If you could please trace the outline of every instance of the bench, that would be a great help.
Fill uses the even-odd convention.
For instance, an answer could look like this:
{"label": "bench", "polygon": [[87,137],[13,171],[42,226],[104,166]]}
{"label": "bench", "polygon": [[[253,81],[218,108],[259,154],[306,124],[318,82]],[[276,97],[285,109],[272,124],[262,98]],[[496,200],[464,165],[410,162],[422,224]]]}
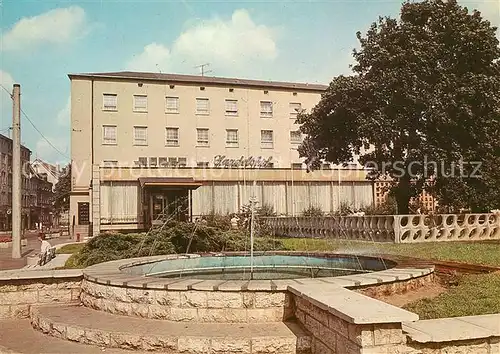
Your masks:
{"label": "bench", "polygon": [[40,255],[39,265],[42,266],[46,264],[54,258],[55,258],[56,253],[56,249],[53,245],[52,247],[50,247],[46,253]]}

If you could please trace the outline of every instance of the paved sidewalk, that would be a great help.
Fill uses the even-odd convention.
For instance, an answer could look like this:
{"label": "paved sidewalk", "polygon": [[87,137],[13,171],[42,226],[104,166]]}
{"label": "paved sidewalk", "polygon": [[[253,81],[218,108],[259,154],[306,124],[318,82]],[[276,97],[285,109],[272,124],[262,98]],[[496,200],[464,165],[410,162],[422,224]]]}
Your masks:
{"label": "paved sidewalk", "polygon": [[0,336],[0,353],[25,353],[29,354],[48,353],[59,353],[63,354],[78,353],[105,353],[109,354],[142,353],[146,352],[132,351],[108,348],[102,348],[95,346],[81,344],[60,339],[48,336],[34,330],[30,324],[30,320],[0,320],[0,327],[2,332]]}
{"label": "paved sidewalk", "polygon": [[67,260],[71,255],[72,254],[56,254],[55,258],[54,258],[47,263],[42,266],[37,265],[29,266],[27,265],[20,270],[49,270],[59,268],[64,266]]}
{"label": "paved sidewalk", "polygon": [[[0,270],[20,269],[26,266],[27,262],[26,260],[29,255],[36,253],[40,251],[40,243],[38,240],[38,231],[32,232],[30,231],[25,234],[28,241],[27,246],[21,248],[22,258],[18,259],[12,259],[12,248],[0,249]],[[47,240],[53,246],[63,243],[67,243],[71,241],[71,238],[68,236],[63,236],[61,237]]]}

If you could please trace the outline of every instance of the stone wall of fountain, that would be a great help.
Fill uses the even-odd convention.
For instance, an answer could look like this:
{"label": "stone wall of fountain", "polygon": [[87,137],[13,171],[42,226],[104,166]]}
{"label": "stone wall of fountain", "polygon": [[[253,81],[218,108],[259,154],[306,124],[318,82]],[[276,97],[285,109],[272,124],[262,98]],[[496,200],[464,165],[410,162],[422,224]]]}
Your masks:
{"label": "stone wall of fountain", "polygon": [[329,238],[353,240],[402,243],[434,242],[439,241],[461,241],[494,240],[500,239],[500,213],[485,213],[483,214],[459,214],[413,215],[377,215],[355,216],[323,217],[270,217],[265,219],[265,223],[277,236],[323,238]]}

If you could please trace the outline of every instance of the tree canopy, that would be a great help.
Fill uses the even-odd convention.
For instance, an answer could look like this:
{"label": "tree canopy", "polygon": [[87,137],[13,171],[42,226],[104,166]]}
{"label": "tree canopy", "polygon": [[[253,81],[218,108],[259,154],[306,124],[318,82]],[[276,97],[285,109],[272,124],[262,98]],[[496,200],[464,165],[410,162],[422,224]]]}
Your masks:
{"label": "tree canopy", "polygon": [[71,184],[71,164],[68,164],[63,170],[58,182],[55,186],[54,195],[54,207],[56,212],[59,213],[69,209],[70,198]]}
{"label": "tree canopy", "polygon": [[[298,151],[311,169],[318,168],[323,159],[337,164],[348,163],[357,154],[361,163],[370,168],[369,178],[375,179],[387,177],[393,182],[391,192],[396,199],[399,213],[408,213],[409,200],[427,188],[443,202],[467,204],[477,209],[484,209],[500,202],[490,189],[500,178],[498,163],[500,152],[500,77],[499,64],[500,50],[495,28],[475,10],[471,12],[453,0],[427,0],[420,2],[407,2],[402,5],[399,19],[384,17],[373,23],[365,35],[357,32],[360,48],[352,53],[356,62],[352,67],[354,75],[335,77],[318,104],[310,113],[300,113],[297,121],[306,137]],[[462,193],[460,200],[456,200],[457,192]]]}

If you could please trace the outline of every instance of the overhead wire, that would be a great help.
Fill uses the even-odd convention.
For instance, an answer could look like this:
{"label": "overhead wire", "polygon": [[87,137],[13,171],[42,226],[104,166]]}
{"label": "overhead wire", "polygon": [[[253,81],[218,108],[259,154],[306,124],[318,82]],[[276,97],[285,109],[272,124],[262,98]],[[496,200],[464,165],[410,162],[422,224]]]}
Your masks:
{"label": "overhead wire", "polygon": [[[59,149],[41,132],[36,126],[23,109],[21,107],[21,112],[31,125],[40,135],[49,145],[52,148],[58,153],[62,156],[66,158],[71,158],[67,154],[63,152]],[[4,85],[0,84],[0,86],[11,98],[12,99],[13,98],[12,93],[8,91],[8,90]]]}

